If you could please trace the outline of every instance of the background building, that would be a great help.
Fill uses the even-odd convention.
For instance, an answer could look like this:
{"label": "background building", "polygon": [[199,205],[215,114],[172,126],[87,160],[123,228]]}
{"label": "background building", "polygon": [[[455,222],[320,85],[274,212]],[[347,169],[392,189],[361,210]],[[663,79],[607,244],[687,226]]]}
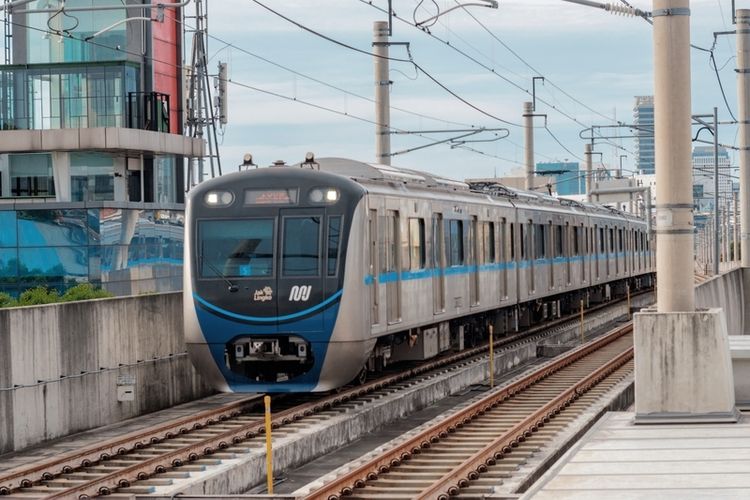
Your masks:
{"label": "background building", "polygon": [[[696,211],[701,212],[712,212],[714,208],[714,194],[715,190],[714,179],[714,146],[696,146],[693,150],[692,156],[693,172],[693,188]],[[722,204],[731,199],[733,182],[732,183],[731,160],[728,151],[721,146],[718,151],[719,161],[719,197]]]}
{"label": "background building", "polygon": [[585,193],[585,173],[580,171],[579,163],[575,162],[542,162],[536,164],[536,172],[542,175],[553,177],[553,191],[561,196],[575,195]]}
{"label": "background building", "polygon": [[[183,137],[182,88],[182,10],[138,8],[142,1],[100,0],[37,1],[13,8],[5,27],[12,26],[12,47],[0,69],[0,290],[14,294],[41,283],[61,290],[80,282],[92,282],[119,294],[179,289],[181,285],[184,157],[202,154],[203,141]],[[161,23],[127,19],[136,17],[159,18]],[[61,13],[61,7],[93,9]],[[117,10],[95,10],[119,6]],[[30,9],[44,12],[26,13]]]}
{"label": "background building", "polygon": [[653,96],[635,96],[634,115],[634,124],[637,128],[634,130],[636,151],[636,169],[642,174],[655,174],[655,168],[654,127],[654,107]]}

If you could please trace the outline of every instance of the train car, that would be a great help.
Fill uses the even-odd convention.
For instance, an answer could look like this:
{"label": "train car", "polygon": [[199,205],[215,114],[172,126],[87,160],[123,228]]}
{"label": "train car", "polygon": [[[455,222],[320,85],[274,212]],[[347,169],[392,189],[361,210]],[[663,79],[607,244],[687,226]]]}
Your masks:
{"label": "train car", "polygon": [[446,351],[461,349],[481,341],[491,323],[498,335],[577,310],[582,299],[587,303],[606,301],[627,289],[649,286],[654,278],[644,221],[603,207],[566,201],[491,184],[469,185],[417,171],[334,158],[229,174],[200,184],[189,193],[186,214],[184,292],[185,334],[191,361],[212,385],[222,391],[257,392],[303,392],[332,390],[398,361],[427,359]]}

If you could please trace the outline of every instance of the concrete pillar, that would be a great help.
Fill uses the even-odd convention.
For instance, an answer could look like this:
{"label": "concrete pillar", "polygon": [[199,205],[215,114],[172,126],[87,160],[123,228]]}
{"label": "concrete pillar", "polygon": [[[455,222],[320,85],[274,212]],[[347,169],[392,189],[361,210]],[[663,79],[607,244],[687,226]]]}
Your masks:
{"label": "concrete pillar", "polygon": [[388,22],[376,20],[373,24],[373,52],[376,56],[374,60],[375,92],[375,103],[376,107],[375,114],[376,128],[375,132],[376,154],[376,162],[385,165],[391,165],[390,126],[390,91],[389,68],[389,47]]}
{"label": "concrete pillar", "polygon": [[695,313],[694,280],[694,254],[691,143],[690,0],[653,0],[655,138],[656,168],[656,239],[657,303],[655,310],[639,312],[634,317],[635,379],[635,423],[698,422],[736,422],[739,414],[735,407],[733,379],[725,315],[720,308]]}
{"label": "concrete pillar", "polygon": [[656,198],[656,262],[658,286],[657,295],[657,307],[659,312],[694,311],[693,256],[690,251],[693,247],[693,232],[691,103],[690,49],[689,0],[654,0],[653,7],[655,12],[668,12],[662,9],[677,9],[680,14],[654,15],[654,71],[655,79],[654,114],[655,120]]}
{"label": "concrete pillar", "polygon": [[[740,192],[739,197],[739,216],[740,224],[739,251],[743,278],[743,289],[747,292],[750,288],[750,236],[750,149],[750,125],[748,121],[750,117],[750,9],[737,9],[736,14],[737,49],[738,131]],[[744,325],[750,324],[750,301],[745,301]]]}
{"label": "concrete pillar", "polygon": [[534,145],[533,122],[533,102],[524,102],[523,107],[523,118],[525,138],[525,189],[530,191],[534,187],[533,183],[535,166],[534,163]]}
{"label": "concrete pillar", "polygon": [[732,193],[733,201],[733,239],[732,237],[733,245],[733,261],[740,261],[739,252],[739,226],[740,228],[739,222],[738,215],[739,217],[738,208],[738,193],[734,192]]}
{"label": "concrete pillar", "polygon": [[588,143],[584,145],[584,154],[586,177],[586,200],[591,203],[591,192],[593,189],[592,166],[592,145]]}

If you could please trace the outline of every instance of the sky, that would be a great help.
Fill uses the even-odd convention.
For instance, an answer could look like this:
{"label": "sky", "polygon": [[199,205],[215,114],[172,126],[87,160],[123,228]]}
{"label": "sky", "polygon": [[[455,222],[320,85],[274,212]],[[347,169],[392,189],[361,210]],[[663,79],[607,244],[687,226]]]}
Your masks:
{"label": "sky", "polygon": [[[535,161],[581,161],[585,141],[578,136],[588,125],[610,125],[616,120],[632,124],[634,96],[653,95],[652,27],[641,18],[617,16],[604,11],[557,0],[500,0],[499,8],[470,7],[444,14],[429,30],[434,37],[413,26],[415,18],[422,21],[457,4],[454,0],[393,0],[395,14],[392,42],[407,43],[413,60],[446,88],[441,87],[407,62],[391,62],[391,127],[400,131],[451,130],[465,128],[508,128],[510,136],[501,140],[488,131],[470,138],[483,141],[456,147],[444,144],[392,156],[393,165],[417,169],[457,179],[506,175],[522,167],[524,155],[522,120],[523,101],[531,101],[532,76],[544,76],[545,82],[537,82],[537,113],[547,115],[547,130],[542,116],[535,119]],[[309,150],[319,157],[336,156],[371,162],[375,158],[374,95],[373,57],[315,35],[268,11],[253,0],[225,0],[208,2],[208,49],[211,71],[219,61],[229,63],[229,122],[221,132],[220,149],[224,172],[235,170],[246,152],[261,166],[275,161],[300,162]],[[364,52],[371,51],[373,21],[386,20],[387,0],[261,0],[265,5],[312,30]],[[717,106],[720,120],[731,120],[707,52],[691,50],[693,114],[710,114]],[[713,32],[732,30],[731,0],[691,0],[691,41],[709,50],[714,42]],[[737,114],[734,35],[718,37],[715,57],[731,112]],[[625,170],[634,168],[634,141],[620,138],[618,148],[605,142],[594,145],[606,165],[622,163]],[[392,151],[396,153],[460,134],[392,135]],[[735,126],[720,128],[720,143],[736,144]],[[392,58],[409,59],[405,45],[391,46]],[[631,0],[633,6],[650,11],[650,0]],[[737,8],[750,8],[750,0],[736,0]]]}

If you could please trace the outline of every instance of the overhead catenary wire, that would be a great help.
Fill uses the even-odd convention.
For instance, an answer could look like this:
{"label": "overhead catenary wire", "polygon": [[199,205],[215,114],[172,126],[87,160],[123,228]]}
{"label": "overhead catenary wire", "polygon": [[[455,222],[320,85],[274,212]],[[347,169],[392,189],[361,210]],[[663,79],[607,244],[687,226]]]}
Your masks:
{"label": "overhead catenary wire", "polygon": [[341,47],[372,57],[384,59],[395,62],[400,62],[412,64],[416,68],[429,79],[445,91],[466,105],[484,115],[505,124],[521,128],[520,124],[504,119],[477,106],[461,96],[449,88],[410,57],[409,59],[397,58],[389,56],[384,56],[365,50],[356,47],[328,36],[305,25],[289,17],[257,0],[249,0],[280,18],[294,25],[307,32]]}
{"label": "overhead catenary wire", "polygon": [[[529,96],[533,95],[531,91],[498,72],[492,67],[488,66],[463,50],[438,36],[428,30],[424,30],[419,27],[414,25],[408,20],[393,13],[393,18],[407,25],[418,29],[430,37],[440,42],[459,54],[488,71],[492,74]],[[585,128],[587,125],[568,113],[562,110],[557,106],[537,96],[537,101],[541,102],[549,107],[569,120]],[[387,14],[387,10],[374,4],[372,0],[358,0],[359,2]],[[630,150],[614,143],[608,142],[613,146],[629,153],[634,154]],[[606,119],[611,120],[611,118]]]}

